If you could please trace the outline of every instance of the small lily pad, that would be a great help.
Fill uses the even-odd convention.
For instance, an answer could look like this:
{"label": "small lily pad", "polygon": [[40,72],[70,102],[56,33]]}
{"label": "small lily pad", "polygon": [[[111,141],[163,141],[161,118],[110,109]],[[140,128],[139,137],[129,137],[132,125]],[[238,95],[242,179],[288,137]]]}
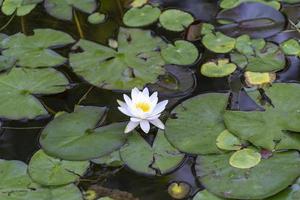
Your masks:
{"label": "small lily pad", "polygon": [[192,200],[226,200],[224,199],[214,195],[206,190],[202,190],[202,191],[197,192],[195,196],[194,196]]}
{"label": "small lily pad", "polygon": [[253,39],[252,41],[248,35],[242,35],[236,39],[236,47],[237,51],[241,53],[242,54],[246,55],[248,54],[253,55],[255,50],[261,50],[266,44],[265,40],[263,39]]}
{"label": "small lily pad", "polygon": [[300,45],[299,41],[298,41],[295,39],[290,39],[280,44],[280,46],[283,52],[287,55],[291,55],[300,56]]}
{"label": "small lily pad", "polygon": [[164,60],[168,63],[174,64],[177,65],[190,65],[194,63],[197,59],[199,57],[199,53],[197,47],[196,49],[195,45],[187,41],[181,40],[177,40],[176,42],[175,40],[174,46],[169,44],[167,48],[162,49],[161,53]]}
{"label": "small lily pad", "polygon": [[34,29],[34,35],[30,36],[27,36],[21,33],[16,34],[8,37],[1,41],[1,47],[3,48],[2,55],[4,56],[13,58],[17,60],[17,64],[18,66],[34,68],[39,67],[49,67],[61,65],[68,60],[52,50],[58,47],[62,47],[66,45],[74,42],[72,37],[66,33],[59,31],[51,29]]}
{"label": "small lily pad", "polygon": [[230,158],[229,162],[231,166],[241,169],[248,169],[253,167],[259,164],[261,160],[261,154],[255,150],[250,148],[247,148],[240,150],[233,153]]}
{"label": "small lily pad", "polygon": [[202,40],[203,45],[208,49],[216,53],[227,53],[234,49],[236,41],[235,39],[227,36],[220,32],[215,32],[217,33],[209,33],[204,36]]}
{"label": "small lily pad", "polygon": [[201,67],[201,74],[208,77],[224,77],[229,75],[235,71],[237,67],[234,63],[230,63],[228,59],[219,59],[216,64],[216,62],[210,62],[204,63]]}
{"label": "small lily pad", "polygon": [[171,197],[175,199],[182,199],[186,198],[189,194],[191,190],[191,186],[188,184],[184,182],[175,182],[171,183],[168,187],[168,192]]}
{"label": "small lily pad", "polygon": [[240,140],[235,136],[228,131],[229,130],[225,130],[221,132],[217,138],[216,143],[217,147],[223,150],[238,150],[242,148],[242,144]]}
{"label": "small lily pad", "polygon": [[88,160],[103,156],[114,151],[119,148],[124,144],[124,133],[125,123],[116,123],[100,127],[97,126],[98,121],[102,118],[105,112],[106,108],[88,106],[86,107],[77,107],[73,113],[64,113],[58,116],[46,126],[41,135],[40,140],[41,145],[47,154],[67,160]]}
{"label": "small lily pad", "polygon": [[[181,164],[185,156],[173,147],[171,145],[165,137],[163,132],[159,131],[156,136],[156,137],[152,146],[145,141],[137,132],[133,132],[128,138],[127,142],[120,150],[121,158],[126,165],[131,169],[137,172],[150,175],[160,175],[165,174],[175,169]],[[142,159],[136,159],[140,157]]]}
{"label": "small lily pad", "polygon": [[132,7],[140,7],[144,5],[149,1],[147,0],[132,0],[131,4],[129,5]]}
{"label": "small lily pad", "polygon": [[59,19],[66,20],[72,20],[73,16],[73,8],[75,8],[83,12],[91,14],[92,13],[96,10],[97,6],[97,1],[95,0],[45,0],[44,5],[44,6],[46,10],[50,15]]}
{"label": "small lily pad", "polygon": [[102,14],[98,12],[91,14],[88,18],[88,22],[92,24],[99,24],[104,22],[106,18],[106,15],[104,14]]}
{"label": "small lily pad", "polygon": [[127,11],[124,16],[123,19],[124,24],[130,27],[140,27],[149,25],[157,21],[161,13],[160,9],[154,6],[150,5],[145,5],[145,6],[138,8],[132,8]]}
{"label": "small lily pad", "polygon": [[34,2],[28,2],[25,0],[4,0],[2,5],[1,10],[5,15],[12,15],[15,11],[18,17],[19,16],[23,16],[28,14],[36,7],[37,3],[44,1],[42,0],[37,0]]}
{"label": "small lily pad", "polygon": [[61,160],[47,155],[41,150],[40,150],[34,154],[30,161],[28,168],[28,172],[31,178],[36,182],[44,186],[54,186],[65,185],[74,182],[80,178],[80,176],[84,174],[89,166],[89,162],[85,161],[71,161]]}
{"label": "small lily pad", "polygon": [[261,87],[265,85],[270,84],[276,79],[276,74],[274,73],[270,73],[266,72],[264,73],[256,72],[252,72],[248,71],[244,73],[245,79],[245,81],[247,85],[247,86],[252,87]]}
{"label": "small lily pad", "polygon": [[192,15],[186,12],[180,10],[174,9],[169,9],[165,11],[160,15],[159,20],[162,26],[166,29],[172,31],[178,32],[182,31],[192,23],[193,23],[194,19]]}

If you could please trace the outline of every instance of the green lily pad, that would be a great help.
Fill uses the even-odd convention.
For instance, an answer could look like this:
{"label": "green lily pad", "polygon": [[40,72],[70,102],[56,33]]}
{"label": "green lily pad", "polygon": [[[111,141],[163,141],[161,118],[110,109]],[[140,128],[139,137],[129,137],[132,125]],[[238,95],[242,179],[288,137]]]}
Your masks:
{"label": "green lily pad", "polygon": [[175,182],[171,183],[168,187],[168,192],[171,197],[175,199],[182,199],[186,198],[189,194],[191,190],[191,186],[188,184],[184,182]]}
{"label": "green lily pad", "polygon": [[241,3],[248,2],[256,2],[265,4],[274,8],[274,9],[279,10],[281,6],[280,2],[279,2],[275,0],[271,1],[265,0],[222,0],[220,4],[220,7],[224,9],[228,9],[233,8],[241,4]]}
{"label": "green lily pad", "polygon": [[106,18],[106,16],[107,15],[103,14],[97,12],[92,14],[88,17],[88,22],[92,24],[99,24],[104,22]]}
{"label": "green lily pad", "polygon": [[[156,136],[156,137],[152,146],[145,141],[137,132],[133,132],[127,139],[128,139],[127,143],[120,149],[121,158],[126,165],[131,169],[137,172],[145,174],[154,175],[160,175],[165,174],[175,169],[181,164],[185,156],[173,147],[171,145],[166,139],[163,132],[159,131]],[[140,157],[142,159],[136,159]]]}
{"label": "green lily pad", "polygon": [[0,117],[17,120],[26,118],[31,119],[40,116],[49,114],[48,112],[44,107],[40,101],[33,95],[38,94],[44,94],[42,95],[60,93],[66,90],[66,86],[69,84],[67,79],[59,72],[53,69],[30,69],[14,68],[8,73],[4,73],[0,75]]}
{"label": "green lily pad", "polygon": [[296,178],[300,175],[300,157],[298,151],[291,151],[287,152],[275,153],[270,158],[261,160],[259,164],[250,169],[240,169],[233,167],[229,164],[229,159],[233,153],[214,155],[199,156],[196,165],[196,173],[199,180],[205,188],[214,194],[221,197],[233,199],[263,199],[271,196],[279,192],[293,183]]}
{"label": "green lily pad", "polygon": [[294,39],[290,39],[280,44],[280,46],[283,52],[287,55],[293,55],[300,56],[300,45],[299,41],[298,41]]}
{"label": "green lily pad", "polygon": [[65,63],[67,59],[58,54],[54,51],[50,49],[61,47],[74,42],[73,38],[69,35],[63,32],[51,29],[34,29],[34,35],[31,36],[27,36],[21,33],[16,34],[6,38],[1,42],[1,47],[4,49],[1,54],[7,57],[16,58],[18,66],[34,68],[39,67],[49,67],[61,65]]}
{"label": "green lily pad", "polygon": [[233,153],[230,158],[229,162],[231,166],[241,169],[248,169],[253,167],[259,164],[261,160],[261,154],[255,150],[250,148],[247,148],[240,150]]}
{"label": "green lily pad", "polygon": [[247,85],[247,86],[252,87],[262,87],[266,85],[272,84],[272,82],[274,82],[276,78],[276,74],[275,73],[271,73],[265,72],[266,73],[256,72],[252,72],[248,71],[244,73],[245,81]]}
{"label": "green lily pad", "polygon": [[206,23],[202,23],[201,26],[201,30],[200,31],[202,35],[204,35],[212,33],[215,29],[215,28],[212,24]]}
{"label": "green lily pad", "polygon": [[192,15],[186,12],[180,10],[174,9],[169,9],[165,11],[160,15],[159,20],[162,26],[166,29],[172,31],[178,32],[182,31],[192,23],[193,23],[194,19]]}
{"label": "green lily pad", "polygon": [[59,19],[66,20],[72,20],[73,14],[72,12],[74,7],[75,8],[86,13],[92,13],[96,10],[97,6],[97,1],[95,0],[45,0],[44,5],[44,6],[46,10],[50,15]]}
{"label": "green lily pad", "polygon": [[165,63],[160,54],[159,50],[166,46],[166,44],[161,38],[152,36],[151,32],[138,29],[130,29],[120,28],[118,39],[118,50],[116,51],[113,49],[102,45],[85,40],[80,40],[74,48],[80,47],[84,52],[78,53],[70,53],[70,64],[74,71],[76,73],[92,84],[107,89],[119,89],[128,90],[136,87],[141,88],[148,83],[154,83],[157,81],[157,77],[165,73],[163,66]]}
{"label": "green lily pad", "polygon": [[166,123],[166,136],[172,145],[178,149],[183,152],[194,154],[202,154],[219,153],[220,151],[216,144],[216,140],[219,135],[225,128],[223,121],[223,113],[227,105],[228,98],[228,94],[212,93],[201,95],[189,99],[185,101],[179,105],[172,111],[172,115],[175,115],[175,119],[169,118]]}
{"label": "green lily pad", "polygon": [[121,159],[120,155],[119,150],[113,152],[96,159],[91,160],[93,163],[105,165],[112,167],[118,167],[123,165],[123,161]]}
{"label": "green lily pad", "polygon": [[67,160],[88,160],[103,156],[116,150],[124,144],[124,133],[125,123],[116,123],[100,127],[97,127],[97,123],[103,116],[106,109],[99,107],[88,106],[86,107],[77,107],[73,113],[64,113],[54,118],[54,120],[49,123],[43,131],[40,138],[41,145],[47,154]]}
{"label": "green lily pad", "polygon": [[225,199],[218,197],[212,194],[206,190],[202,190],[202,191],[197,192],[195,196],[194,196],[192,200],[225,200]]}
{"label": "green lily pad", "polygon": [[217,33],[209,33],[204,36],[202,40],[203,45],[208,49],[216,53],[227,53],[234,49],[236,41],[235,39],[227,36],[220,32],[215,32]]}
{"label": "green lily pad", "polygon": [[135,7],[128,10],[125,14],[123,18],[123,20],[124,24],[130,27],[140,27],[149,25],[157,21],[161,13],[160,9],[151,5],[144,5],[146,6],[135,8]]}
{"label": "green lily pad", "polygon": [[132,7],[138,7],[142,6],[148,2],[148,0],[132,0],[131,4],[129,5]]}
{"label": "green lily pad", "polygon": [[296,200],[300,199],[300,177],[296,182],[295,184],[274,196],[267,199],[268,200]]}
{"label": "green lily pad", "polygon": [[33,2],[29,2],[26,0],[4,0],[2,5],[1,10],[5,15],[12,15],[15,11],[17,16],[23,16],[28,14],[36,7],[37,3],[39,3],[43,1],[44,0],[37,0]]}
{"label": "green lily pad", "polygon": [[281,70],[284,68],[286,63],[284,54],[279,47],[275,44],[268,42],[265,46],[265,47],[259,50],[260,49],[255,49],[255,54],[253,55],[248,54],[246,55],[242,55],[238,53],[232,53],[231,56],[231,61],[235,63],[241,68],[246,68],[247,71],[258,72],[273,72]]}
{"label": "green lily pad", "polygon": [[14,58],[4,56],[0,56],[0,71],[6,70],[11,68],[15,65],[16,61]]}
{"label": "green lily pad", "polygon": [[[300,104],[298,100],[300,97],[300,85],[293,83],[274,83],[270,88],[265,90],[266,95],[271,99],[273,106],[272,106],[267,103],[264,105],[265,111],[226,111],[224,115],[224,119],[227,129],[241,139],[249,141],[256,146],[271,150],[275,149],[277,144],[278,146],[283,142],[287,143],[284,149],[296,149],[300,150],[299,141],[300,137],[293,137],[285,131],[300,132]],[[259,92],[249,92],[253,99],[259,101],[260,96]],[[296,146],[293,144],[299,144]]]}
{"label": "green lily pad", "polygon": [[204,63],[201,67],[201,74],[208,77],[224,77],[229,75],[235,71],[237,67],[234,63],[230,63],[228,59],[219,59],[216,64],[216,62],[210,62]]}
{"label": "green lily pad", "polygon": [[187,41],[182,40],[179,40],[175,41],[174,45],[169,44],[167,48],[163,49],[162,49],[161,53],[164,60],[168,63],[170,63],[178,65],[190,65],[194,63],[197,59],[199,57],[199,53],[197,47],[196,49],[195,45]]}
{"label": "green lily pad", "polygon": [[85,161],[70,161],[62,160],[46,155],[43,150],[40,150],[34,154],[30,161],[28,168],[28,172],[31,178],[36,182],[42,185],[47,186],[54,186],[65,185],[74,182],[80,178],[80,176],[84,174],[89,166],[89,162]]}
{"label": "green lily pad", "polygon": [[242,145],[241,141],[237,137],[232,134],[227,130],[223,130],[219,135],[216,140],[216,144],[218,147],[219,148],[223,150],[237,150],[241,149]]}
{"label": "green lily pad", "polygon": [[242,35],[236,39],[236,47],[237,51],[241,53],[242,54],[248,54],[252,55],[255,54],[254,50],[261,50],[266,44],[265,40],[263,39],[253,39],[252,41],[248,35]]}

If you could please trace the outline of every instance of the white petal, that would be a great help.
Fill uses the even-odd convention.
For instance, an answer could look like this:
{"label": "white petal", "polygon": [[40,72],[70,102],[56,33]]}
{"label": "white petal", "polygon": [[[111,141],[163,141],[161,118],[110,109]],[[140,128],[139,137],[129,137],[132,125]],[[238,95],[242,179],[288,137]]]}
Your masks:
{"label": "white petal", "polygon": [[159,115],[155,115],[153,116],[147,117],[147,120],[151,120],[149,121],[154,120],[160,117],[161,114],[157,114]]}
{"label": "white petal", "polygon": [[131,106],[132,105],[132,101],[125,93],[123,96],[125,101],[128,106]]}
{"label": "white petal", "polygon": [[150,123],[151,123],[155,126],[161,129],[164,129],[165,127],[165,126],[161,121],[160,119],[154,119],[156,120],[151,120]]}
{"label": "white petal", "polygon": [[133,117],[131,117],[130,120],[134,122],[138,122],[143,121],[141,119]]}
{"label": "white petal", "polygon": [[122,107],[126,106],[126,103],[120,100],[117,100],[117,103]]}
{"label": "white petal", "polygon": [[128,110],[126,107],[118,107],[119,110],[124,114],[128,116],[132,116],[132,115]]}
{"label": "white petal", "polygon": [[162,112],[165,108],[168,103],[168,100],[165,100],[157,104],[152,113],[152,115],[156,115]]}
{"label": "white petal", "polygon": [[145,87],[143,91],[143,95],[147,97],[149,97],[149,91],[147,87]]}
{"label": "white petal", "polygon": [[158,101],[158,96],[157,98],[158,93],[156,92],[154,92],[150,97],[149,99],[153,107],[156,106],[156,105]]}
{"label": "white petal", "polygon": [[132,89],[131,93],[131,97],[132,99],[136,99],[138,96],[140,92],[138,89],[138,87],[137,89],[136,87]]}
{"label": "white petal", "polygon": [[127,125],[124,132],[127,133],[128,133],[135,129],[139,124],[138,122],[134,122],[130,121]]}
{"label": "white petal", "polygon": [[140,126],[142,130],[146,133],[148,133],[150,129],[150,125],[148,121],[144,120],[140,122]]}

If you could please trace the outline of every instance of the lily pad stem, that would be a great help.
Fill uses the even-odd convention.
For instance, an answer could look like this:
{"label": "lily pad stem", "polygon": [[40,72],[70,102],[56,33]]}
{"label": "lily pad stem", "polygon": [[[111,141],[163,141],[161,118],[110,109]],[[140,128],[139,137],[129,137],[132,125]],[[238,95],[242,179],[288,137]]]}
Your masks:
{"label": "lily pad stem", "polygon": [[21,16],[21,25],[22,33],[26,35],[26,29],[25,20],[25,16]]}
{"label": "lily pad stem", "polygon": [[117,3],[118,7],[121,17],[122,18],[124,14],[123,11],[122,5],[120,0],[117,0]]}
{"label": "lily pad stem", "polygon": [[79,33],[80,38],[84,38],[84,34],[82,29],[81,26],[79,18],[77,13],[75,9],[73,9],[73,14],[74,18],[78,33]]}
{"label": "lily pad stem", "polygon": [[0,31],[1,31],[7,27],[9,25],[16,15],[16,13],[14,13],[7,22],[7,23],[3,25],[0,29]]}
{"label": "lily pad stem", "polygon": [[94,87],[95,86],[91,86],[87,91],[80,99],[77,104],[77,105],[81,105],[79,104],[83,102],[81,101],[84,101],[88,95],[92,90]]}

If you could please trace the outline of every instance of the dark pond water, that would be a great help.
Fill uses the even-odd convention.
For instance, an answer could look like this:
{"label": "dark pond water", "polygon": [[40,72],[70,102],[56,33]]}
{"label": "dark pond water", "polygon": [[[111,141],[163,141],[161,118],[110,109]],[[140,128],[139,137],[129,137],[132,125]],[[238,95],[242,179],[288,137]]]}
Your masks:
{"label": "dark pond water", "polygon": [[[137,174],[125,168],[121,169],[116,173],[113,172],[114,169],[94,167],[87,175],[87,182],[83,181],[81,185],[86,188],[94,178],[103,173],[112,173],[101,182],[103,186],[129,192],[143,200],[165,200],[172,199],[167,192],[168,184],[174,181],[183,181],[189,183],[195,192],[202,187],[193,176],[192,166],[195,159],[191,156],[183,163],[181,167],[171,174],[157,178],[149,177]],[[194,42],[202,54],[198,62],[183,72],[175,72],[179,77],[177,81],[181,82],[187,89],[183,92],[173,96],[166,92],[162,93],[161,99],[169,99],[171,102],[168,109],[172,108],[183,100],[195,95],[210,92],[224,92],[233,91],[232,96],[231,107],[242,110],[251,110],[256,106],[247,96],[244,92],[239,92],[241,87],[241,77],[239,73],[235,74],[228,78],[213,79],[202,76],[199,72],[199,66],[207,60],[221,56],[204,50],[199,42]],[[110,91],[98,88],[92,87],[88,84],[83,82],[71,71],[69,66],[66,64],[57,69],[63,72],[71,81],[70,89],[60,95],[43,96],[38,98],[54,113],[61,111],[72,111],[75,105],[79,102],[83,105],[88,105],[105,106],[109,108],[107,119],[107,123],[127,120],[126,117],[121,114],[117,109],[116,99],[121,98],[122,93],[117,91]],[[42,129],[51,119],[51,116],[43,119],[24,121],[7,121],[3,120],[0,136],[0,158],[12,160],[21,160],[27,163],[34,152],[40,148],[38,141],[39,135]],[[87,15],[78,12],[77,16],[80,23],[84,38],[104,44],[107,44],[108,39],[115,37],[120,26],[122,26],[122,16],[125,11],[124,2],[116,0],[102,0],[99,11],[108,15],[106,22],[99,25],[91,25],[86,22]],[[32,30],[38,28],[51,28],[64,31],[71,35],[76,39],[80,38],[77,27],[74,22],[61,21],[45,14],[41,5],[38,9],[34,9],[32,13],[22,18],[14,18],[10,25],[1,32],[11,35],[20,31],[27,34],[32,33]],[[162,3],[163,8],[177,7],[190,12],[198,19],[207,22],[214,22],[218,9],[218,0],[153,0],[154,3]],[[300,80],[300,62],[298,58],[294,57],[288,57],[289,67],[285,70],[278,73],[277,81],[282,82],[294,82]],[[146,28],[151,28],[154,32],[171,41],[178,39],[183,38],[183,34],[175,34],[153,26]],[[298,4],[283,9],[286,15],[293,19],[299,19],[300,8]],[[163,76],[160,85],[160,90],[168,91],[172,84],[163,82],[166,81]],[[269,39],[272,41],[279,41],[286,37],[294,37],[283,34]],[[0,18],[0,23],[3,24],[10,18],[2,15]],[[67,55],[67,52],[63,48],[58,51],[63,55]],[[82,98],[86,93],[86,98]]]}

